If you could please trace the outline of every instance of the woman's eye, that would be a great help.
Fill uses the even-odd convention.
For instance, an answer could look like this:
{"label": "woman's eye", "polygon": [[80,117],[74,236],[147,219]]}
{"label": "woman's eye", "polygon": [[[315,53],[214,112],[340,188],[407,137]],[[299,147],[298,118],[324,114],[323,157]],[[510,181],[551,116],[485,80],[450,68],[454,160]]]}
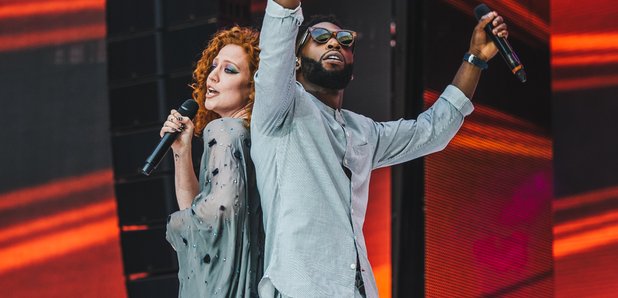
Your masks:
{"label": "woman's eye", "polygon": [[217,66],[218,65],[214,64],[210,66],[209,71],[213,71]]}
{"label": "woman's eye", "polygon": [[235,67],[231,66],[228,66],[223,70],[227,73],[234,74],[239,73],[239,72]]}

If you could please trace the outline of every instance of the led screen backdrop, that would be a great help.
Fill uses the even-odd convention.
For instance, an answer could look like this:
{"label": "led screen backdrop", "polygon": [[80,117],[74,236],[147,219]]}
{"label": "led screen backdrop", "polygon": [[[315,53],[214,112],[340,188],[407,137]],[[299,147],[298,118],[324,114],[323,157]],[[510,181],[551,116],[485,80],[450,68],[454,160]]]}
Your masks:
{"label": "led screen backdrop", "polygon": [[118,228],[110,167],[109,124],[107,109],[104,0],[25,0],[1,0],[0,5],[0,97],[5,115],[0,121],[3,131],[0,152],[0,283],[3,297],[123,297],[124,289],[118,239]]}
{"label": "led screen backdrop", "polygon": [[[618,231],[618,158],[618,145],[612,129],[618,126],[616,98],[618,57],[618,7],[613,0],[574,1],[570,0],[534,1],[485,1],[504,15],[511,26],[511,39],[531,77],[525,85],[517,83],[497,56],[483,76],[474,100],[476,109],[447,150],[426,158],[426,265],[426,297],[552,297],[613,297],[618,290]],[[105,0],[0,0],[0,97],[3,107],[0,159],[0,284],[6,297],[126,297],[110,156],[110,118],[107,101]],[[427,24],[425,101],[428,106],[450,81],[466,48],[474,20],[470,11],[480,1],[426,1]],[[373,175],[365,234],[382,298],[391,296],[390,169],[381,169]],[[391,71],[375,67],[391,67],[386,56],[374,56],[377,47],[388,43],[388,34],[370,28],[388,28],[389,6],[379,6],[383,24],[371,25],[368,17],[343,16],[344,21],[365,34],[358,50],[359,60],[370,61],[351,88],[365,86],[364,80],[374,80],[370,72],[388,74],[379,78],[383,88],[388,88]],[[348,2],[338,4],[306,0],[307,11],[328,12],[324,7],[345,8]],[[261,15],[264,1],[252,1],[252,15]],[[389,102],[376,114],[379,121],[389,117]],[[369,101],[350,108],[365,113],[373,108]],[[378,10],[374,6],[364,5],[362,11]],[[553,220],[549,210],[554,191]],[[550,227],[554,221],[552,253]],[[551,45],[551,83],[548,68]]]}
{"label": "led screen backdrop", "polygon": [[[550,131],[549,48],[549,10],[547,1],[485,1],[489,7],[497,11],[506,19],[511,34],[509,39],[526,68],[529,80],[524,84],[519,83],[504,64],[500,56],[496,56],[482,76],[474,98],[475,110],[465,121],[460,131],[444,151],[431,155],[425,159],[425,251],[426,297],[553,297],[553,271],[551,244],[552,160],[552,143]],[[476,21],[471,13],[479,1],[432,1],[428,6],[428,38],[427,45],[425,99],[427,106],[437,98],[446,84],[450,82],[468,46],[471,33]],[[443,24],[445,19],[461,25],[455,27]]]}
{"label": "led screen backdrop", "polygon": [[578,1],[552,0],[552,24],[551,29],[553,109],[555,178],[556,199],[554,205],[554,246],[556,297],[615,297],[618,292],[618,166],[618,142],[615,131],[618,126],[618,96],[618,6],[616,1],[608,0]]}

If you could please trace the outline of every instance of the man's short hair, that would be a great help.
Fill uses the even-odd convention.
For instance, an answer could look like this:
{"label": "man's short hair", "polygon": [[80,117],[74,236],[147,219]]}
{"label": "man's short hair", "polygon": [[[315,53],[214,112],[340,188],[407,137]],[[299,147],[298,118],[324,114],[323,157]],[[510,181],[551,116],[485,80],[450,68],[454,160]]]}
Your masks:
{"label": "man's short hair", "polygon": [[309,19],[304,21],[300,27],[296,39],[296,49],[295,53],[299,53],[299,47],[303,46],[300,44],[301,40],[307,31],[309,27],[311,27],[316,24],[320,23],[325,22],[331,23],[341,28],[342,28],[341,22],[333,15],[331,14],[329,15],[312,15]]}

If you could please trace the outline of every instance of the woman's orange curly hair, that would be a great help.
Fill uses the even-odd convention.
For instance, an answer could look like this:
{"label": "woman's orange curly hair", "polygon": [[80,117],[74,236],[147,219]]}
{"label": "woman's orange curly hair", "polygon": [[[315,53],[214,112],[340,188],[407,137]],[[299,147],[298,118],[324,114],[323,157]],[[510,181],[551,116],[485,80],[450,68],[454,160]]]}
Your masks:
{"label": "woman's orange curly hair", "polygon": [[213,38],[209,42],[207,47],[203,50],[202,55],[193,73],[193,82],[190,86],[193,90],[192,95],[193,99],[198,103],[198,111],[194,120],[195,124],[194,134],[201,137],[204,127],[211,121],[221,117],[212,110],[207,110],[204,105],[206,90],[206,82],[214,59],[222,48],[229,44],[234,44],[242,47],[247,55],[250,72],[250,92],[248,106],[248,113],[247,122],[250,122],[255,95],[254,80],[254,75],[259,63],[259,32],[253,28],[234,26],[233,28],[220,30],[214,34]]}

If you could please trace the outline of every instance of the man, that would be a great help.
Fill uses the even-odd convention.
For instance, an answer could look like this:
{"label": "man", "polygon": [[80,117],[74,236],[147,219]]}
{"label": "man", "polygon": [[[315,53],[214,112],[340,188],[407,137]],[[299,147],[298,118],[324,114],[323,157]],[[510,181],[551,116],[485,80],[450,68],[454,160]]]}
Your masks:
{"label": "man", "polygon": [[476,26],[470,46],[471,62],[463,62],[454,79],[434,105],[415,120],[402,120],[379,123],[341,108],[344,90],[353,73],[355,32],[340,29],[336,21],[325,19],[313,20],[299,32],[303,18],[299,0],[269,0],[260,37],[260,65],[255,77],[256,96],[251,124],[252,145],[251,154],[256,168],[258,187],[261,193],[266,235],[264,259],[265,273],[258,289],[261,297],[378,297],[376,285],[368,259],[362,230],[367,204],[370,174],[373,169],[400,163],[443,149],[461,126],[463,118],[474,110],[468,98],[472,97],[483,67],[498,51],[481,28],[493,20],[496,35],[507,36],[506,26],[495,12],[488,14]]}

